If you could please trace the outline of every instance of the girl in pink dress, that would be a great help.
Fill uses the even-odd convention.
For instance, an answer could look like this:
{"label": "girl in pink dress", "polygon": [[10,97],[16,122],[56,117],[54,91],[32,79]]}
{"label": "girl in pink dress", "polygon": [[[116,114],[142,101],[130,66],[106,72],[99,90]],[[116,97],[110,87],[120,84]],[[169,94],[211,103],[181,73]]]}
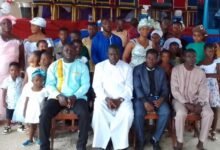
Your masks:
{"label": "girl in pink dress", "polygon": [[[12,62],[20,62],[22,65],[23,63],[19,61],[22,60],[22,57],[19,57],[23,54],[20,41],[13,36],[12,31],[12,26],[14,19],[12,16],[2,16],[4,17],[0,17],[0,26],[1,30],[0,39],[0,85],[1,85],[5,77],[7,77],[9,74],[9,64]],[[5,119],[5,115],[6,111],[4,107],[3,108],[2,94],[2,90],[0,90],[0,120],[1,120]]]}

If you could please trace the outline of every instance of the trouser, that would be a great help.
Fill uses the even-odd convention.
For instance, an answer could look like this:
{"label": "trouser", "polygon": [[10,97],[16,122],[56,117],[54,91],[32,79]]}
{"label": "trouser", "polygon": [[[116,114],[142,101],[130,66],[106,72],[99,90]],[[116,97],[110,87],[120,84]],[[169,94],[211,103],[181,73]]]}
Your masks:
{"label": "trouser", "polygon": [[[144,124],[145,120],[144,118],[147,113],[147,112],[144,107],[144,103],[141,101],[138,100],[134,101],[134,124],[137,138],[138,142],[138,147],[141,147],[138,149],[143,149],[144,144],[145,140],[144,131]],[[160,139],[167,124],[167,122],[169,118],[170,114],[170,110],[168,104],[165,102],[163,102],[159,108],[156,111],[159,117],[157,121],[156,130],[153,135],[154,139],[158,142]]]}
{"label": "trouser", "polygon": [[[45,104],[40,116],[40,122],[39,126],[40,132],[40,139],[41,143],[40,148],[42,150],[50,150],[50,142],[49,140],[51,128],[51,124],[52,118],[56,116],[61,110],[65,108],[65,107],[60,106],[59,101],[54,99],[49,99]],[[86,150],[86,146],[88,137],[88,132],[90,123],[89,122],[89,115],[87,101],[86,101],[82,99],[78,99],[74,105],[75,106],[71,109],[78,115],[79,119],[79,130],[80,130],[78,139],[76,147],[77,150]]]}
{"label": "trouser", "polygon": [[[183,104],[176,100],[174,100],[173,103],[174,109],[176,113],[175,120],[175,125],[177,140],[178,142],[183,143],[183,136],[185,124],[185,122],[188,112],[184,104]],[[201,114],[201,129],[199,139],[201,142],[205,142],[206,139],[208,135],[209,130],[213,120],[213,112],[210,107],[208,103],[207,105],[203,106]]]}

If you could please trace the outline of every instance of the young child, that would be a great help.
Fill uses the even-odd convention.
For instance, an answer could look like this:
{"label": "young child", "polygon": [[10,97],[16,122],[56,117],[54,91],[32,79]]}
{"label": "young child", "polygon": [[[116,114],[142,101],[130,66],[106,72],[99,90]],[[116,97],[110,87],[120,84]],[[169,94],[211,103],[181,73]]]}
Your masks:
{"label": "young child", "polygon": [[7,125],[4,129],[3,134],[7,134],[11,132],[11,122],[16,104],[18,99],[19,99],[21,93],[22,87],[22,83],[23,79],[20,76],[20,68],[19,63],[15,62],[13,62],[9,64],[9,71],[10,75],[4,79],[3,84],[2,82],[1,88],[3,91],[3,101],[4,105],[6,108],[6,115]]}
{"label": "young child", "polygon": [[27,67],[24,79],[23,86],[27,83],[32,84],[31,80],[29,79],[31,79],[31,75],[35,70],[39,68],[39,66],[41,55],[42,52],[38,51],[34,51],[30,56],[28,59],[29,66]]}
{"label": "young child", "polygon": [[39,40],[37,43],[37,47],[39,51],[47,50],[48,48],[48,44],[46,40]]}
{"label": "young child", "polygon": [[56,59],[56,60],[60,58],[62,58],[62,51],[64,44],[69,43],[70,43],[70,38],[67,36],[69,36],[68,31],[68,29],[64,27],[62,28],[61,29],[60,27],[58,36],[59,38],[54,40],[54,55]]}
{"label": "young child", "polygon": [[196,53],[196,64],[198,64],[202,61],[203,61],[205,57],[204,48],[206,38],[207,34],[203,26],[201,25],[197,25],[199,26],[194,27],[192,31],[193,33],[193,37],[194,43],[191,43],[187,45],[186,49],[194,49]]}
{"label": "young child", "polygon": [[[25,119],[25,123],[29,124],[30,129],[29,134],[29,139],[24,142],[23,145],[24,146],[28,146],[34,143],[34,135],[36,135],[37,127],[39,123],[39,118],[42,107],[42,103],[44,102],[48,95],[46,90],[44,87],[45,78],[46,74],[43,70],[39,69],[36,69],[32,74],[32,78],[33,86],[27,91],[25,96],[26,100],[25,99],[25,104],[23,112],[23,115]],[[40,144],[40,140],[36,140],[37,144]]]}
{"label": "young child", "polygon": [[164,69],[166,73],[167,77],[167,80],[170,81],[171,74],[172,70],[172,66],[173,67],[170,62],[171,56],[171,55],[170,51],[164,50],[160,53],[160,62],[159,63],[160,67]]}
{"label": "young child", "polygon": [[201,62],[200,67],[206,74],[206,76],[208,80],[208,85],[210,93],[209,95],[209,99],[210,105],[214,113],[214,118],[211,129],[209,138],[212,140],[216,140],[216,129],[218,117],[218,107],[220,107],[220,99],[219,88],[217,78],[219,78],[220,76],[220,58],[216,59],[215,58],[215,52],[214,48],[212,44],[208,44],[204,46],[205,54],[205,59]]}
{"label": "young child", "polygon": [[180,55],[181,57],[181,53],[182,49],[181,51],[179,44],[176,42],[171,42],[169,46],[169,50],[171,58],[170,61],[171,65],[174,66],[181,64],[181,58]]}
{"label": "young child", "polygon": [[45,70],[43,71],[47,72],[47,70],[50,65],[53,61],[53,57],[51,52],[47,51],[44,51],[41,55],[40,61],[39,65],[40,63],[40,69]]}
{"label": "young child", "polygon": [[[27,67],[24,79],[22,85],[23,87],[22,92],[15,109],[13,117],[13,121],[20,122],[24,122],[24,120],[22,112],[24,106],[25,98],[26,97],[24,97],[28,90],[29,89],[31,88],[33,84],[31,80],[31,77],[32,73],[38,69],[39,69],[40,66],[39,65],[41,54],[41,52],[39,51],[34,51],[30,56],[28,59],[29,66]],[[24,130],[24,125],[20,125],[18,129],[19,132],[23,132]]]}

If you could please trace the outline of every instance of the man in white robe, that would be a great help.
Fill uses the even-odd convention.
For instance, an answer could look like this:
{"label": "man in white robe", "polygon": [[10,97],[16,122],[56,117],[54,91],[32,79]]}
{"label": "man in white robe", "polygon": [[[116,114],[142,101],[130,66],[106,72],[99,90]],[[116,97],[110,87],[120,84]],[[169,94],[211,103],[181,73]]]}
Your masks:
{"label": "man in white robe", "polygon": [[119,48],[113,45],[109,47],[108,54],[109,59],[99,63],[95,66],[95,70],[93,84],[93,88],[95,92],[96,96],[94,107],[94,110],[92,124],[94,132],[93,145],[94,148],[106,149],[109,142],[111,139],[114,149],[125,149],[129,147],[128,138],[128,134],[133,121],[133,115],[134,117],[132,102],[131,103],[133,86],[132,79],[132,68],[126,63],[120,60]]}

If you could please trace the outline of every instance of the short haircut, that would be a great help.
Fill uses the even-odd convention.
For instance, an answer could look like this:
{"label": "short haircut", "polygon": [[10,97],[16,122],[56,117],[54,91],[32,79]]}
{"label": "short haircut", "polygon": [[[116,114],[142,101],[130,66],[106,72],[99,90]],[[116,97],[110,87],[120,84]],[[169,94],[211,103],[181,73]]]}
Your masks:
{"label": "short haircut", "polygon": [[132,18],[130,22],[131,25],[135,27],[137,27],[139,22],[138,21],[136,18]]}
{"label": "short haircut", "polygon": [[82,41],[79,39],[75,40],[73,40],[72,44],[77,43],[83,45]]}
{"label": "short haircut", "polygon": [[53,55],[51,51],[46,50],[42,52],[41,56],[44,55],[45,55],[51,59],[53,59]]}
{"label": "short haircut", "polygon": [[92,26],[97,27],[97,23],[93,22],[89,22],[88,25],[88,26]]}
{"label": "short haircut", "polygon": [[214,45],[210,43],[208,43],[204,45],[204,50],[210,49],[214,48]]}
{"label": "short haircut", "polygon": [[196,55],[196,53],[194,49],[190,48],[191,49],[188,49],[183,52],[184,56],[188,53],[192,53]]}
{"label": "short haircut", "polygon": [[157,58],[159,55],[159,54],[157,50],[153,49],[149,49],[146,53],[146,57],[147,56],[150,54],[152,54],[156,56]]}
{"label": "short haircut", "polygon": [[78,35],[80,38],[81,36],[81,32],[78,30],[73,30],[71,33]]}
{"label": "short haircut", "polygon": [[32,55],[35,55],[38,59],[39,57],[39,61],[42,53],[42,51],[37,50],[33,52],[32,51]]}
{"label": "short haircut", "polygon": [[61,31],[68,32],[68,29],[66,27],[62,27],[60,28],[59,29],[59,33]]}
{"label": "short haircut", "polygon": [[164,54],[168,54],[171,55],[171,52],[168,50],[162,50],[160,53],[160,55]]}
{"label": "short haircut", "polygon": [[9,64],[9,68],[13,66],[19,69],[20,68],[20,64],[17,62],[12,62]]}
{"label": "short haircut", "polygon": [[45,43],[47,46],[48,44],[46,40],[39,40],[37,43],[37,47],[39,47],[40,43]]}
{"label": "short haircut", "polygon": [[120,54],[120,50],[118,46],[114,44],[113,44],[109,46],[108,51],[111,49],[113,49],[117,51],[118,53],[119,54]]}

